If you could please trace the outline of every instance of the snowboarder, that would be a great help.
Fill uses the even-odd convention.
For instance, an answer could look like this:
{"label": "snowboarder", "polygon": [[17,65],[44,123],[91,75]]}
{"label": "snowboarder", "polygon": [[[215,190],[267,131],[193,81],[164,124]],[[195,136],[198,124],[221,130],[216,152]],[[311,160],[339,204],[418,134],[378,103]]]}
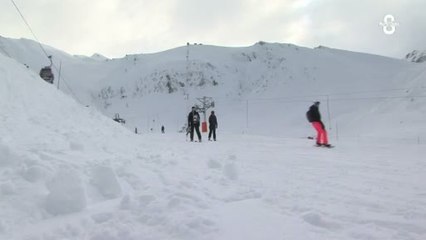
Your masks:
{"label": "snowboarder", "polygon": [[316,145],[317,146],[331,147],[331,146],[328,142],[328,138],[326,130],[324,125],[322,121],[321,120],[321,115],[319,111],[319,107],[320,103],[319,101],[316,101],[309,109],[307,113],[306,114],[308,121],[310,122],[317,132]]}
{"label": "snowboarder", "polygon": [[190,140],[193,141],[194,135],[194,129],[196,130],[199,141],[200,143],[201,141],[201,134],[199,129],[200,125],[200,116],[198,112],[196,110],[195,106],[193,106],[191,111],[188,115],[188,125],[190,128]]}
{"label": "snowboarder", "polygon": [[161,127],[161,131],[164,135],[165,131],[165,128],[163,124]]}
{"label": "snowboarder", "polygon": [[213,140],[216,141],[216,130],[218,125],[217,120],[217,118],[214,111],[211,111],[211,115],[209,117],[209,131],[208,140],[211,141],[211,137],[213,134]]}

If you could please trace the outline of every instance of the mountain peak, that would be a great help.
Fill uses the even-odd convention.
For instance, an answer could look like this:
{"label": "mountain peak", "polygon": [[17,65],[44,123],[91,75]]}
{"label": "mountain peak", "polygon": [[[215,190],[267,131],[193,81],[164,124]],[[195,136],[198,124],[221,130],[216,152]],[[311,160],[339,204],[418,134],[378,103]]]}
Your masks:
{"label": "mountain peak", "polygon": [[91,56],[92,59],[99,60],[103,60],[101,61],[105,60],[107,60],[110,59],[106,57],[101,54],[97,53],[95,53]]}

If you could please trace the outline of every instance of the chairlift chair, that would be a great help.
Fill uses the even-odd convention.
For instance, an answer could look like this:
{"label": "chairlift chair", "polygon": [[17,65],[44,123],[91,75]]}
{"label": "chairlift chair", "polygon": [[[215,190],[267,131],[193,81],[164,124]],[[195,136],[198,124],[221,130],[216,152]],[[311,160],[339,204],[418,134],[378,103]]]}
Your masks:
{"label": "chairlift chair", "polygon": [[125,122],[125,119],[121,118],[120,117],[118,113],[116,113],[113,119],[115,121],[119,123],[125,124],[126,120]]}

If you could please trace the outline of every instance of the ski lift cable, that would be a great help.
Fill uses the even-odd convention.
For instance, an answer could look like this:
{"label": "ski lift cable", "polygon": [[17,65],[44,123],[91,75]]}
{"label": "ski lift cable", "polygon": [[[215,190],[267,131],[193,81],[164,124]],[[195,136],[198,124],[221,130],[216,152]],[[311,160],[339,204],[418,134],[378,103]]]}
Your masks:
{"label": "ski lift cable", "polygon": [[[84,105],[84,104],[76,95],[72,90],[70,86],[68,84],[64,77],[62,75],[61,79],[62,77],[62,83],[64,83],[64,84],[68,89],[70,93],[71,93],[75,100],[76,99],[80,104]],[[53,65],[53,66],[58,73],[58,67],[57,69],[56,65]]]}
{"label": "ski lift cable", "polygon": [[20,16],[26,25],[36,41],[37,41],[44,54],[47,56],[45,57],[49,57],[49,56],[44,48],[36,36],[34,32],[29,24],[18,7],[14,1],[15,0],[11,0],[12,3],[18,12]]}
{"label": "ski lift cable", "polygon": [[[329,97],[330,99],[335,96],[334,100],[338,96],[345,95],[343,96],[353,95],[373,93],[391,92],[400,91],[409,91],[411,88],[389,88],[391,89],[368,90],[342,92],[340,93],[317,94],[309,95],[297,95],[277,97],[270,97],[246,98],[242,100],[247,101],[293,101],[308,102],[312,102],[312,98],[324,98]],[[226,102],[230,100],[225,97],[214,97],[215,102]],[[367,97],[355,97],[355,96],[350,99],[362,99]],[[233,101],[238,102],[243,101],[240,99],[233,99]],[[373,96],[368,98],[381,97],[379,96]],[[386,96],[389,97],[394,97],[392,96]],[[343,98],[338,98],[341,99]]]}
{"label": "ski lift cable", "polygon": [[[43,52],[49,60],[57,72],[58,72],[58,69],[55,64],[51,61],[51,57],[50,56],[44,48],[42,44],[40,42],[29,24],[23,15],[19,8],[14,1],[15,0],[11,0],[12,3],[18,12],[20,16],[26,25],[33,36],[35,40],[36,40]],[[63,82],[68,89],[71,94],[73,95],[76,100],[82,104],[83,104],[77,97],[68,84],[64,78],[62,76]]]}
{"label": "ski lift cable", "polygon": [[[347,97],[329,98],[329,101],[350,101],[369,100],[377,100],[398,99],[409,99],[422,98],[426,98],[426,95],[415,95],[411,96],[384,96],[364,97]],[[273,99],[260,99],[264,101],[262,102],[268,101],[272,101],[282,103],[286,103],[307,102],[312,102],[311,100],[295,99],[282,99],[275,98]],[[259,103],[258,99],[255,100],[255,102]],[[253,99],[248,99],[252,102],[253,102]]]}
{"label": "ski lift cable", "polygon": [[[373,100],[403,99],[407,99],[426,98],[426,95],[414,95],[402,96],[394,95],[380,96],[358,97],[332,97],[332,95],[327,99],[330,101],[350,101]],[[243,101],[251,101],[249,102],[258,104],[263,102],[264,103],[270,102],[281,103],[308,103],[313,101],[310,99],[303,99],[307,97],[308,96],[302,96],[298,98],[297,97],[277,98],[256,98],[246,99]],[[226,102],[222,99],[221,99],[214,101],[217,102]],[[244,100],[242,100],[234,100],[234,102],[240,102]],[[323,95],[311,95],[316,97],[321,96],[325,96]],[[341,94],[337,94],[336,96],[337,96]],[[225,101],[228,102],[230,101]]]}
{"label": "ski lift cable", "polygon": [[[262,98],[250,98],[246,100],[260,100],[258,101],[266,100],[264,101],[273,100],[284,100],[288,99],[293,100],[304,98],[326,97],[330,97],[343,95],[347,96],[348,95],[360,94],[375,93],[385,92],[396,91],[406,91],[411,90],[408,88],[396,88],[392,89],[387,89],[375,90],[357,91],[338,93],[326,94],[306,95],[294,96],[282,97]],[[357,98],[361,98],[363,97],[359,97]],[[352,97],[355,98],[357,97]]]}
{"label": "ski lift cable", "polygon": [[4,47],[0,45],[0,50],[1,48],[3,52],[10,58],[12,58],[10,54],[5,50],[7,49],[2,48]]}

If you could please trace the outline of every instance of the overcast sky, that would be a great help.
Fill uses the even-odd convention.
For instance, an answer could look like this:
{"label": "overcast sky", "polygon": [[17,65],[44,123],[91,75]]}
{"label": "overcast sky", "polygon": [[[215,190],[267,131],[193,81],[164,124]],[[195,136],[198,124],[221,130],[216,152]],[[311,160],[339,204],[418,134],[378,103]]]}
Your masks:
{"label": "overcast sky", "polygon": [[[26,0],[14,0],[36,35],[41,42],[72,54],[90,55],[100,53],[108,57],[121,57],[126,54],[147,53],[157,52],[184,45],[188,42],[224,46],[249,46],[260,40],[270,42],[291,43],[302,46],[313,47],[320,45],[336,48],[402,58],[406,53],[415,49],[426,50],[426,0],[420,0],[27,0]],[[0,0],[0,36],[12,38],[34,38],[20,17],[11,0]],[[393,34],[385,34],[380,24],[388,14],[392,15],[398,24]],[[390,25],[386,30],[393,30]]]}

